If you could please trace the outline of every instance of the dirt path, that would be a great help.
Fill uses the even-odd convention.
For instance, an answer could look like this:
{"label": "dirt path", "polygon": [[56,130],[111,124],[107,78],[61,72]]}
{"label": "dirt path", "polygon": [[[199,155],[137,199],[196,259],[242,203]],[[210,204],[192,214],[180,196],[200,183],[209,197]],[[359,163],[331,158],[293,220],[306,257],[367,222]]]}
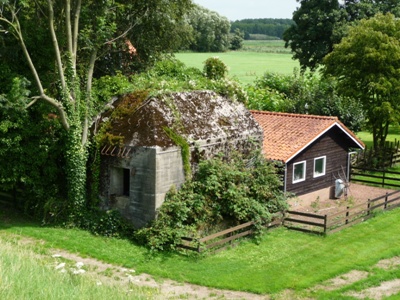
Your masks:
{"label": "dirt path", "polygon": [[[157,289],[160,295],[150,298],[155,300],[174,299],[232,299],[266,300],[270,299],[268,296],[249,293],[211,288],[186,283],[182,283],[167,279],[156,280],[151,276],[147,274],[141,274],[137,275],[134,270],[124,268],[109,264],[90,258],[83,258],[74,254],[59,250],[52,250],[53,254],[55,270],[63,272],[63,268],[68,268],[77,274],[79,269],[85,270],[81,275],[89,274],[97,279],[98,284],[111,285],[118,285],[122,288],[126,288],[128,293],[130,284],[138,286],[143,286]],[[71,262],[66,265],[62,265],[66,258]]]}

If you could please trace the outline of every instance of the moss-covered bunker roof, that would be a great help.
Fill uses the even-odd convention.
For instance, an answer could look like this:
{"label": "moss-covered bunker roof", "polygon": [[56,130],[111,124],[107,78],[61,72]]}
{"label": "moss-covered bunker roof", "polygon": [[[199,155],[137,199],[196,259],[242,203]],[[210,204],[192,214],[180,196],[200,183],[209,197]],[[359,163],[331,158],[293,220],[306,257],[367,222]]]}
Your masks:
{"label": "moss-covered bunker roof", "polygon": [[[125,146],[169,147],[175,144],[167,135],[164,128],[169,128],[179,135],[184,137],[189,143],[198,141],[229,140],[244,138],[251,136],[262,136],[262,130],[249,111],[240,103],[230,100],[211,91],[193,91],[160,95],[156,97],[151,97],[144,101],[139,103],[137,99],[127,103],[127,95],[121,97],[112,104],[112,109],[103,114],[100,120],[103,124],[106,119],[109,123],[107,132],[112,135],[121,137]],[[113,116],[113,111],[117,111],[121,105],[125,105],[124,112]]]}

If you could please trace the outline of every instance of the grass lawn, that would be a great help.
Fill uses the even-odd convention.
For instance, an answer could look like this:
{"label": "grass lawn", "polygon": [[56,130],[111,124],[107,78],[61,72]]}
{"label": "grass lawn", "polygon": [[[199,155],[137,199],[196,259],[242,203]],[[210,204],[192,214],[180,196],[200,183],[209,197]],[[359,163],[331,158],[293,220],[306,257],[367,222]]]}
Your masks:
{"label": "grass lawn", "polygon": [[243,84],[251,84],[257,77],[261,77],[266,71],[287,74],[292,74],[295,68],[299,68],[299,63],[291,59],[292,55],[287,53],[276,53],[254,52],[244,52],[238,51],[236,52],[214,53],[176,53],[175,55],[177,59],[183,62],[186,66],[198,68],[202,70],[206,59],[210,57],[218,57],[229,67],[229,71],[228,75],[231,77],[235,77]]}
{"label": "grass lawn", "polygon": [[[388,135],[386,140],[387,142],[391,142],[400,141],[400,125],[392,125],[394,126],[390,126],[389,129]],[[358,138],[359,138],[365,143],[367,147],[372,147],[373,145],[372,133],[365,131],[361,131],[356,134]]]}
{"label": "grass lawn", "polygon": [[[246,240],[236,247],[213,255],[195,256],[185,256],[174,253],[151,253],[142,247],[125,240],[97,237],[81,230],[43,227],[33,222],[22,219],[0,209],[0,240],[14,234],[35,238],[43,241],[35,251],[45,251],[50,248],[58,248],[129,268],[133,268],[139,273],[144,272],[160,278],[168,278],[183,282],[189,282],[205,286],[258,293],[279,293],[286,289],[292,289],[299,293],[304,293],[304,289],[328,279],[351,270],[372,270],[375,263],[381,259],[400,255],[400,240],[397,235],[400,230],[400,210],[384,213],[366,222],[326,237],[311,235],[287,230],[283,228],[273,230],[264,235],[259,244]],[[328,299],[337,299],[334,292],[323,291],[323,295],[328,295]],[[384,276],[392,276],[386,272]]]}

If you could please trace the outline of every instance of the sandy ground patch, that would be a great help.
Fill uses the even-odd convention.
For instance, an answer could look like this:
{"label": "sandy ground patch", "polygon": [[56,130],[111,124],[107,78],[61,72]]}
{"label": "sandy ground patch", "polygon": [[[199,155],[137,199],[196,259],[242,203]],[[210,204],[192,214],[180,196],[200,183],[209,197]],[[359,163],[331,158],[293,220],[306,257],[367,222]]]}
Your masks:
{"label": "sandy ground patch", "polygon": [[367,299],[365,298],[379,300],[385,297],[388,297],[396,294],[400,292],[400,279],[395,279],[395,280],[383,282],[378,286],[369,288],[357,293],[348,293],[347,295],[355,297],[361,299]]}

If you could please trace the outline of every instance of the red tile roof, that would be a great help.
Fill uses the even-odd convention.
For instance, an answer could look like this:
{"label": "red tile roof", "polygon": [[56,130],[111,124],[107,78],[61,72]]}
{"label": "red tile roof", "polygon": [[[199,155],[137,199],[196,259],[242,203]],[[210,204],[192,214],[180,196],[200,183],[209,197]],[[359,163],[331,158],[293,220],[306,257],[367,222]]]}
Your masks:
{"label": "red tile roof", "polygon": [[337,126],[354,141],[356,145],[363,149],[364,145],[362,141],[357,138],[346,126],[339,121],[337,117],[309,115],[282,113],[261,111],[251,111],[253,116],[263,129],[264,133],[263,151],[265,156],[269,159],[278,160],[285,162],[289,161],[301,151],[334,126]]}

